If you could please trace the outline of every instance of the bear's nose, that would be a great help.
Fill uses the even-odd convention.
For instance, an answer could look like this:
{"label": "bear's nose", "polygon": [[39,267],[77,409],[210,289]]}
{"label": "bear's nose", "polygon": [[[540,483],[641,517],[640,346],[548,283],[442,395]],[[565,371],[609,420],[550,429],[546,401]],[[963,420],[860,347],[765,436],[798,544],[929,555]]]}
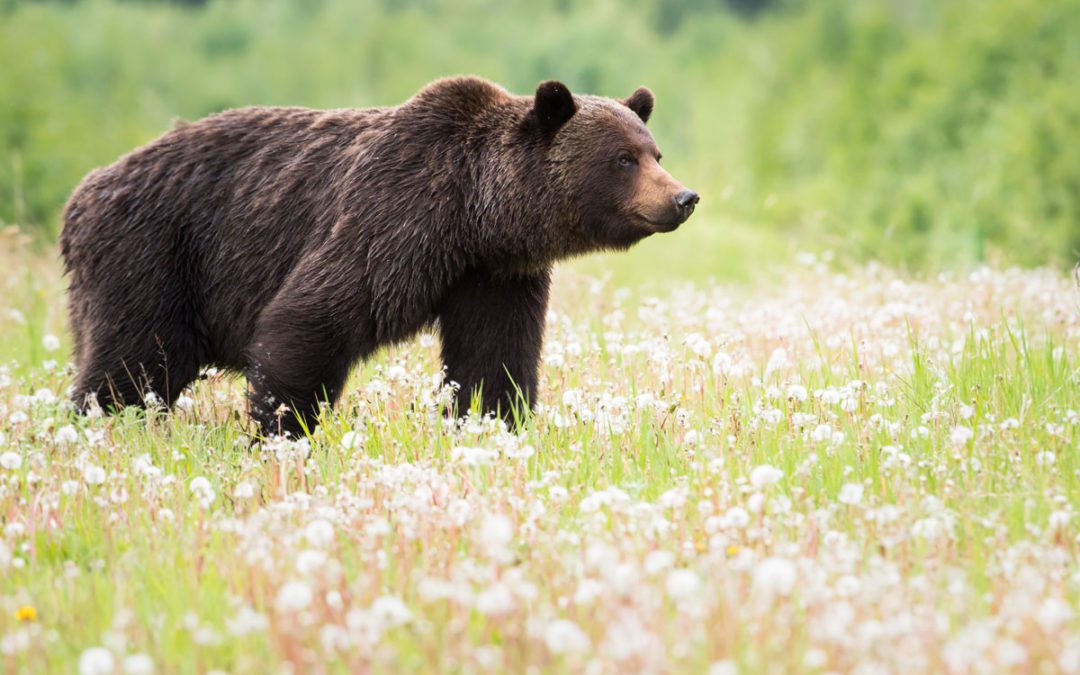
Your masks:
{"label": "bear's nose", "polygon": [[699,195],[695,192],[691,190],[685,190],[678,193],[675,197],[675,202],[681,211],[688,211],[692,210],[699,200]]}

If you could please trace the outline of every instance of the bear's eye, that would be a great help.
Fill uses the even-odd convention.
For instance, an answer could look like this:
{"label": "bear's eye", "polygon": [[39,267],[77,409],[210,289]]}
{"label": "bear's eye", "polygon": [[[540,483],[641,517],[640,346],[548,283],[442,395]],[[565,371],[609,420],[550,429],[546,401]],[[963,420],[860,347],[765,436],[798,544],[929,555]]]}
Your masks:
{"label": "bear's eye", "polygon": [[629,167],[637,163],[635,158],[631,154],[627,153],[621,153],[618,158],[618,164],[622,167]]}

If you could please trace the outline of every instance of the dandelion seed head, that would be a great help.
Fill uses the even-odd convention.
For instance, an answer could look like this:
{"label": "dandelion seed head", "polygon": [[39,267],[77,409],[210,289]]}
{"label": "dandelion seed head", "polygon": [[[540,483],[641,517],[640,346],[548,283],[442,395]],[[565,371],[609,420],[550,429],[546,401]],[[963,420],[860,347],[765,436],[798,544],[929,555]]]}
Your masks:
{"label": "dandelion seed head", "polygon": [[80,675],[112,675],[115,671],[115,659],[111,651],[103,647],[91,647],[82,652],[79,658],[78,669]]}
{"label": "dandelion seed head", "polygon": [[549,650],[556,655],[584,652],[590,648],[591,642],[587,634],[574,622],[564,619],[558,619],[549,623],[544,631],[544,642]]}
{"label": "dandelion seed head", "polygon": [[856,505],[862,501],[864,490],[864,486],[860,483],[847,483],[842,486],[837,498],[840,503],[848,505]]}
{"label": "dandelion seed head", "polygon": [[307,608],[311,603],[313,599],[313,593],[309,583],[302,581],[291,581],[286,583],[279,589],[275,601],[275,605],[278,611],[287,613],[300,611]]}
{"label": "dandelion seed head", "polygon": [[784,475],[782,471],[768,464],[764,464],[755,467],[750,474],[750,482],[756,488],[762,488],[777,483],[782,479]]}
{"label": "dandelion seed head", "polygon": [[793,591],[797,577],[797,571],[795,565],[789,560],[777,557],[771,557],[763,560],[756,565],[753,572],[753,587],[755,591],[767,596],[787,596]]}

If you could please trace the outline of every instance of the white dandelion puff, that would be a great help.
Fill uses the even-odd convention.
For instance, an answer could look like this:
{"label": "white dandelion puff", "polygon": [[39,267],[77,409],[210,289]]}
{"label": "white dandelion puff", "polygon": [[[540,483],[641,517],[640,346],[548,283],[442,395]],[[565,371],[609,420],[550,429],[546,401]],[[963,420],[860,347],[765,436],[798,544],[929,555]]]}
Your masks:
{"label": "white dandelion puff", "polygon": [[842,486],[837,498],[838,502],[848,505],[853,505],[858,504],[862,500],[864,492],[864,486],[859,483],[847,483]]}
{"label": "white dandelion puff", "polygon": [[78,667],[80,675],[112,675],[115,670],[115,659],[111,651],[103,647],[92,647],[82,652],[79,658]]}
{"label": "white dandelion puff", "polygon": [[750,481],[753,486],[760,489],[761,488],[776,483],[782,479],[784,475],[782,471],[770,465],[765,464],[755,467],[750,474]]}

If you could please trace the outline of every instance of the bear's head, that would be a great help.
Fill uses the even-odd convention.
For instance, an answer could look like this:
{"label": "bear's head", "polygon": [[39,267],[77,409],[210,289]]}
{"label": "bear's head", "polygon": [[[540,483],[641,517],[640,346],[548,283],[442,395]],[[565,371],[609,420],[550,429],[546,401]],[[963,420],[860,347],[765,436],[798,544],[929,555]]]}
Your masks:
{"label": "bear's head", "polygon": [[623,249],[652,234],[673,231],[691,215],[699,199],[697,193],[686,188],[660,165],[661,153],[646,125],[654,106],[654,95],[646,88],[640,88],[623,100],[594,96],[574,96],[562,82],[547,81],[538,85],[530,115],[547,148],[546,168],[549,179],[564,201],[575,236],[586,249]]}

